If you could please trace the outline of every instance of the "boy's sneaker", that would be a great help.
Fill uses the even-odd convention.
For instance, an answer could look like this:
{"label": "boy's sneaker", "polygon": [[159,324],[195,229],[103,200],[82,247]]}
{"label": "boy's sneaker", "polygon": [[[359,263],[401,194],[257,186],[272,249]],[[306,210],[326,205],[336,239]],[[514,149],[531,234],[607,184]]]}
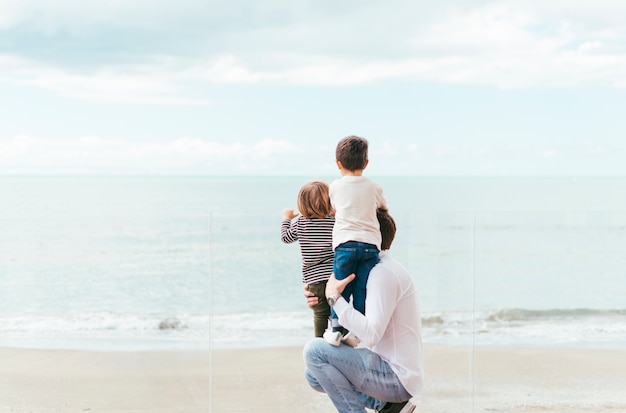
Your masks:
{"label": "boy's sneaker", "polygon": [[410,400],[403,402],[395,403],[387,402],[387,403],[379,413],[413,413],[416,407]]}
{"label": "boy's sneaker", "polygon": [[353,334],[349,332],[349,333],[344,336],[341,338],[341,342],[354,348],[358,346],[360,342],[360,340]]}
{"label": "boy's sneaker", "polygon": [[337,331],[327,330],[328,331],[324,332],[323,337],[328,343],[334,346],[339,346],[343,337],[343,335],[341,331]]}

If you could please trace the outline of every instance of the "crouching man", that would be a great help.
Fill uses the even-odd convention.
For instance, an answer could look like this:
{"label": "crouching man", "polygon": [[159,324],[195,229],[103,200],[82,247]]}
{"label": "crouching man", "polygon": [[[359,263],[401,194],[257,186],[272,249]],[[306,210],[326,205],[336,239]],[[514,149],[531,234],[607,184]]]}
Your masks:
{"label": "crouching man", "polygon": [[[305,376],[312,388],[328,395],[339,413],[365,413],[365,407],[381,413],[409,413],[416,410],[410,399],[421,391],[423,386],[423,365],[420,310],[416,288],[409,274],[403,265],[391,257],[389,250],[396,231],[395,221],[385,210],[378,210],[378,216],[382,238],[382,250],[379,263],[371,270],[367,283],[365,315],[354,309],[341,295],[345,285],[353,279],[352,275],[338,282],[332,275],[326,286],[326,295],[329,303],[337,314],[340,323],[360,340],[361,345],[356,348],[343,344],[337,347],[330,344],[322,338],[313,339],[304,347]],[[317,298],[305,290],[308,306],[316,304]]]}

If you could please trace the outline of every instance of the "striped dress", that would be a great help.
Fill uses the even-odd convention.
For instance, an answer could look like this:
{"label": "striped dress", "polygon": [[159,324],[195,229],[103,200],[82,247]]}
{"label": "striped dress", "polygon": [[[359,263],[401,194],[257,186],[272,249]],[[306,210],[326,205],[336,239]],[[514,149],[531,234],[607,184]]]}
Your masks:
{"label": "striped dress", "polygon": [[301,216],[292,221],[288,220],[283,220],[281,226],[281,238],[284,243],[292,243],[299,240],[302,258],[302,282],[308,284],[313,284],[327,281],[333,270],[333,261],[334,255],[332,247],[332,232],[335,220],[334,217],[328,217],[321,219],[308,219]]}

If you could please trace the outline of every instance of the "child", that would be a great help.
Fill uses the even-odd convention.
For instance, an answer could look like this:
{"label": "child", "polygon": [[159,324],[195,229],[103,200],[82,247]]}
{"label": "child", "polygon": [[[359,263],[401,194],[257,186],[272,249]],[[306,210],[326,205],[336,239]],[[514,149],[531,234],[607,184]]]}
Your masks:
{"label": "child", "polygon": [[[326,283],[333,269],[332,232],[335,220],[329,197],[329,186],[325,182],[315,181],[303,185],[298,194],[297,204],[300,216],[291,209],[283,210],[281,229],[281,238],[284,243],[291,243],[297,240],[299,241],[302,256],[302,281],[306,284],[305,288],[314,293],[318,298],[318,304],[312,307],[314,314],[314,329],[316,337],[322,337],[327,326],[330,313],[330,308],[327,302],[325,294]],[[298,220],[292,221],[296,216]]]}
{"label": "child", "polygon": [[[366,286],[370,270],[378,263],[381,244],[381,233],[376,213],[377,209],[388,209],[381,187],[371,180],[361,175],[368,164],[368,143],[366,139],[355,136],[348,136],[339,142],[336,149],[336,162],[342,177],[331,183],[329,190],[331,203],[335,211],[335,225],[333,231],[334,264],[333,271],[336,278],[341,280],[353,273],[357,276],[343,291],[342,295],[347,301],[352,295],[352,302],[355,309],[364,314],[365,310]],[[340,326],[336,315],[332,308],[335,300],[331,300],[331,331],[324,332],[324,337],[330,344],[338,346],[342,340],[350,344],[355,338],[347,336],[347,330]]]}

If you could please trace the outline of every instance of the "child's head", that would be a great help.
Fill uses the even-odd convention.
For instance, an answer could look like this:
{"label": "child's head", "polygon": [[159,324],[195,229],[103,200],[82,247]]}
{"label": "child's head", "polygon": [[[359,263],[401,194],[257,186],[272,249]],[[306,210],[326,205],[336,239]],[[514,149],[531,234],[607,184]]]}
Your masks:
{"label": "child's head", "polygon": [[350,171],[364,170],[368,162],[368,141],[364,138],[352,135],[340,140],[336,148],[336,160],[341,163],[342,167]]}
{"label": "child's head", "polygon": [[319,181],[313,181],[302,186],[298,195],[297,205],[299,211],[302,216],[308,219],[317,218],[322,219],[332,214],[332,208],[329,193],[329,186],[325,182]]}

